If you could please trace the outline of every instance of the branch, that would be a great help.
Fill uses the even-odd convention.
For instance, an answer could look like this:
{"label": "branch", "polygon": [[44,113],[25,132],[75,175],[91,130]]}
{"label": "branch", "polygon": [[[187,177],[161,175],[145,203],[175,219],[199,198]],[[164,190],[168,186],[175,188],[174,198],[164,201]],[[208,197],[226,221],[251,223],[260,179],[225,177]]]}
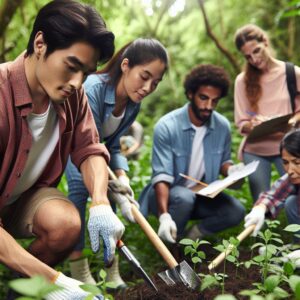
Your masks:
{"label": "branch", "polygon": [[204,5],[204,0],[198,0],[199,5],[203,15],[205,26],[207,34],[214,42],[217,47],[225,56],[229,61],[233,67],[236,73],[239,73],[241,69],[240,66],[234,56],[230,53],[228,49],[227,50],[223,44],[221,44],[221,43],[212,31],[206,13]]}
{"label": "branch", "polygon": [[22,4],[23,0],[3,0],[3,1],[0,7],[0,38],[2,37],[15,12],[20,5]]}

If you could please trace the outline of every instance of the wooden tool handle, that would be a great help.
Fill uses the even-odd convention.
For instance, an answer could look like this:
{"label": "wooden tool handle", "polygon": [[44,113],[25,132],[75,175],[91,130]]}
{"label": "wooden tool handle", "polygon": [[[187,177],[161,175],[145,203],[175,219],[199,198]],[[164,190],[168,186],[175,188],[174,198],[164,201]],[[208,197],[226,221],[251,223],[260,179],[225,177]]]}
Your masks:
{"label": "wooden tool handle", "polygon": [[[209,271],[210,270],[216,267],[231,253],[235,246],[233,244],[229,244],[227,249],[223,252],[218,255],[208,266]],[[256,224],[253,224],[245,229],[237,236],[237,240],[241,242],[242,241],[249,235],[252,233],[255,228]]]}
{"label": "wooden tool handle", "polygon": [[[132,213],[136,221],[149,239],[153,245],[159,253],[170,268],[174,268],[179,265],[171,253],[148,222],[139,210],[134,204],[132,204],[131,209],[132,209]],[[116,175],[113,172],[109,167],[108,169],[109,175],[113,180],[117,179]],[[130,201],[130,196],[126,195],[128,198]]]}

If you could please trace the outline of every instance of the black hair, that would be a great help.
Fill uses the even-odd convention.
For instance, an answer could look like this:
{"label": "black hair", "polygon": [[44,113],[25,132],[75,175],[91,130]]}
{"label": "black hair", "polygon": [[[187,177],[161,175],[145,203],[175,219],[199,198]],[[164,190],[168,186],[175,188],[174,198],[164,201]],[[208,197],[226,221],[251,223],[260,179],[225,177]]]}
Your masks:
{"label": "black hair", "polygon": [[129,67],[132,68],[137,65],[142,65],[153,61],[158,59],[162,61],[165,65],[166,70],[168,67],[168,56],[167,51],[165,48],[158,40],[150,38],[139,38],[122,47],[113,57],[108,63],[106,67],[96,73],[108,73],[110,77],[110,82],[113,84],[117,84],[120,79],[122,75],[121,64],[123,59],[127,58]]}
{"label": "black hair", "polygon": [[199,88],[201,86],[205,85],[209,85],[221,89],[221,98],[227,95],[230,84],[230,79],[228,73],[221,67],[210,64],[203,64],[195,67],[186,75],[184,82],[184,87],[187,98],[189,98],[189,93],[195,94]]}
{"label": "black hair", "polygon": [[280,152],[282,155],[282,150],[284,149],[289,153],[294,156],[300,158],[300,129],[296,129],[289,132],[284,136],[280,144]]}
{"label": "black hair", "polygon": [[100,55],[99,62],[107,62],[112,56],[114,52],[114,34],[107,30],[105,22],[100,15],[95,9],[88,5],[77,2],[73,0],[54,0],[41,8],[35,20],[27,47],[27,55],[31,56],[34,52],[34,42],[36,35],[40,30],[43,34],[44,40],[47,45],[46,57],[58,49],[64,49],[68,48],[75,43],[84,41],[90,44],[96,49],[100,50]]}

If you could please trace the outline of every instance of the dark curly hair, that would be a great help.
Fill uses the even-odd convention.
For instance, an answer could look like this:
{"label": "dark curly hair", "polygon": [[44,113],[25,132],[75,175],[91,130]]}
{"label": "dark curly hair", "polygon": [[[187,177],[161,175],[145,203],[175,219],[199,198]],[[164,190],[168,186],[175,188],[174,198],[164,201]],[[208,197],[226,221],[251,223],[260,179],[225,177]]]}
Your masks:
{"label": "dark curly hair", "polygon": [[200,86],[209,85],[221,89],[221,98],[227,95],[230,84],[230,79],[228,73],[221,67],[210,64],[203,64],[195,67],[186,75],[184,82],[185,93],[188,99],[189,97],[188,95],[191,91],[193,95],[196,93]]}

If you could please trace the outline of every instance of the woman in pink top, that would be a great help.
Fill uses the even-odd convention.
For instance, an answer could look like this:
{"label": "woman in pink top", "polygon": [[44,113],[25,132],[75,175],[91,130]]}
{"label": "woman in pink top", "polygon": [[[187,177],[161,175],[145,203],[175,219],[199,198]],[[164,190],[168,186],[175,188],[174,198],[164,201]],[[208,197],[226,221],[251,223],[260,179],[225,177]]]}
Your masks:
{"label": "woman in pink top", "polygon": [[[246,60],[246,64],[245,71],[238,75],[235,82],[235,122],[239,129],[240,133],[246,137],[256,125],[272,117],[292,113],[291,102],[286,81],[285,62],[275,59],[272,53],[268,36],[262,29],[255,25],[249,24],[238,29],[235,35],[235,43],[237,48],[244,56]],[[254,201],[257,199],[260,193],[270,189],[271,173],[272,163],[276,166],[279,175],[283,175],[284,171],[279,151],[279,144],[285,132],[278,132],[261,138],[257,138],[254,142],[243,141],[240,147],[240,158],[246,163],[256,160],[261,161],[255,173],[249,176],[249,180],[251,192]],[[297,86],[300,87],[300,68],[295,67],[297,82]],[[300,111],[300,99],[298,95],[295,100],[295,112]],[[296,124],[300,116],[298,113],[290,119],[290,124]]]}

